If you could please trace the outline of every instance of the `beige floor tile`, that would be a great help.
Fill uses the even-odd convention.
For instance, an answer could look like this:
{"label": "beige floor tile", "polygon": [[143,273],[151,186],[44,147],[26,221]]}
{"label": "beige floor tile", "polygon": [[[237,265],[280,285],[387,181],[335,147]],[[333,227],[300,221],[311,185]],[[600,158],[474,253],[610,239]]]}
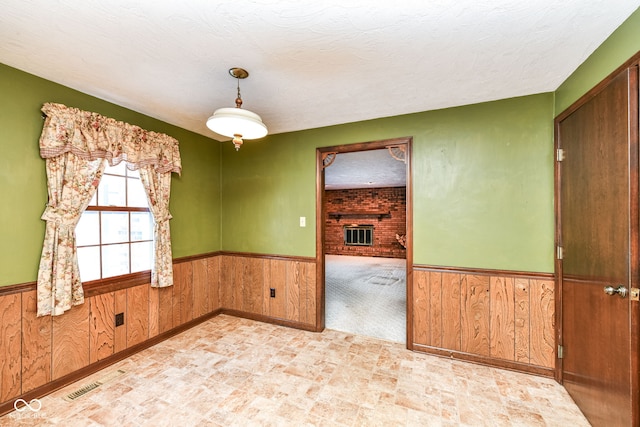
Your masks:
{"label": "beige floor tile", "polygon": [[[0,426],[44,425],[79,426],[299,426],[564,426],[588,426],[586,421],[564,389],[552,380],[408,351],[402,344],[328,330],[322,333],[314,333],[221,315],[41,399],[42,407],[37,419],[15,412],[0,417]],[[125,371],[70,403],[64,399],[69,393],[118,371]]]}

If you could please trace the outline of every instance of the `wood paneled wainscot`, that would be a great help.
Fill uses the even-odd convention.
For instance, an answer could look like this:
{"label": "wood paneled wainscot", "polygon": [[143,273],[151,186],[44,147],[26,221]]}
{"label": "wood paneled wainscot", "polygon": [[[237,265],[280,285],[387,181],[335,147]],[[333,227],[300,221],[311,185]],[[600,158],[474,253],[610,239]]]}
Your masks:
{"label": "wood paneled wainscot", "polygon": [[[36,292],[34,283],[0,288],[0,415],[13,410],[13,403],[18,397],[28,401],[46,394],[191,327],[221,312],[309,330],[316,330],[316,264],[313,258],[289,257],[218,252],[174,260],[174,285],[166,288],[151,288],[149,272],[124,280],[85,285],[85,303],[74,307],[62,316],[36,317]],[[115,327],[115,314],[124,315],[124,325]],[[271,289],[275,289],[275,296],[271,298]]]}
{"label": "wood paneled wainscot", "polygon": [[312,331],[316,331],[316,264],[314,258],[288,257],[226,253],[221,258],[221,304],[224,312],[235,315]]}
{"label": "wood paneled wainscot", "polygon": [[[220,312],[220,259],[216,254],[182,259],[174,262],[174,286],[166,288],[150,288],[148,273],[122,283],[115,282],[85,287],[85,303],[74,307],[61,316],[36,317],[36,296],[35,283],[0,288],[0,415],[13,409],[13,402],[20,397],[28,400],[39,397],[184,330]],[[114,316],[123,312],[124,324],[116,328]]]}
{"label": "wood paneled wainscot", "polygon": [[413,346],[415,350],[458,358],[552,377],[555,361],[554,302],[554,281],[550,275],[485,271],[475,271],[414,267],[413,278]]}

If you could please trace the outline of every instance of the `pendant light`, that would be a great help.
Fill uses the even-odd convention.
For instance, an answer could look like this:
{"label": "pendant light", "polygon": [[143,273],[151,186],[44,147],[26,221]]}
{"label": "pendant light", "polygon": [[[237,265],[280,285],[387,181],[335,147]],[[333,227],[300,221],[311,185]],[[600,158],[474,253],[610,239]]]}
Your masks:
{"label": "pendant light", "polygon": [[240,93],[239,81],[248,77],[249,73],[242,68],[234,67],[229,70],[229,74],[233,77],[237,79],[237,97],[235,101],[237,107],[223,108],[218,108],[206,122],[207,127],[217,134],[233,138],[233,143],[237,152],[243,143],[243,139],[257,139],[266,136],[268,132],[267,128],[258,115],[248,110],[241,108],[242,101]]}

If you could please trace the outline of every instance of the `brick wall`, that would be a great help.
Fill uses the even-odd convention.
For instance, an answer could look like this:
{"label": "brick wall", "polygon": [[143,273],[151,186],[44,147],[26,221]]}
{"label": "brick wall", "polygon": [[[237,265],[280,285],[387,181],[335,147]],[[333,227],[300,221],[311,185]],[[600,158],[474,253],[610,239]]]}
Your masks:
{"label": "brick wall", "polygon": [[[385,188],[334,190],[326,190],[324,202],[326,207],[325,228],[325,254],[341,255],[370,256],[398,258],[406,258],[406,249],[396,240],[396,234],[406,235],[406,187]],[[365,225],[373,225],[373,246],[344,246],[344,239],[343,226],[352,224]],[[338,218],[331,213],[357,213],[357,216],[343,215]],[[380,213],[389,214],[382,217],[375,216]]]}

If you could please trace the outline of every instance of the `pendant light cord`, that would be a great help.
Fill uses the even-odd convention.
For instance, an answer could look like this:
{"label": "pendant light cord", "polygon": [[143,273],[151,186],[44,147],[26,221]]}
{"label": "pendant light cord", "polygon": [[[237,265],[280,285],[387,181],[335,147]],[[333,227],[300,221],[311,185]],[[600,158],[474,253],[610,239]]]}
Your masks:
{"label": "pendant light cord", "polygon": [[237,108],[241,108],[242,104],[242,100],[241,98],[239,82],[240,80],[241,79],[237,78],[237,97],[235,101],[236,105]]}

